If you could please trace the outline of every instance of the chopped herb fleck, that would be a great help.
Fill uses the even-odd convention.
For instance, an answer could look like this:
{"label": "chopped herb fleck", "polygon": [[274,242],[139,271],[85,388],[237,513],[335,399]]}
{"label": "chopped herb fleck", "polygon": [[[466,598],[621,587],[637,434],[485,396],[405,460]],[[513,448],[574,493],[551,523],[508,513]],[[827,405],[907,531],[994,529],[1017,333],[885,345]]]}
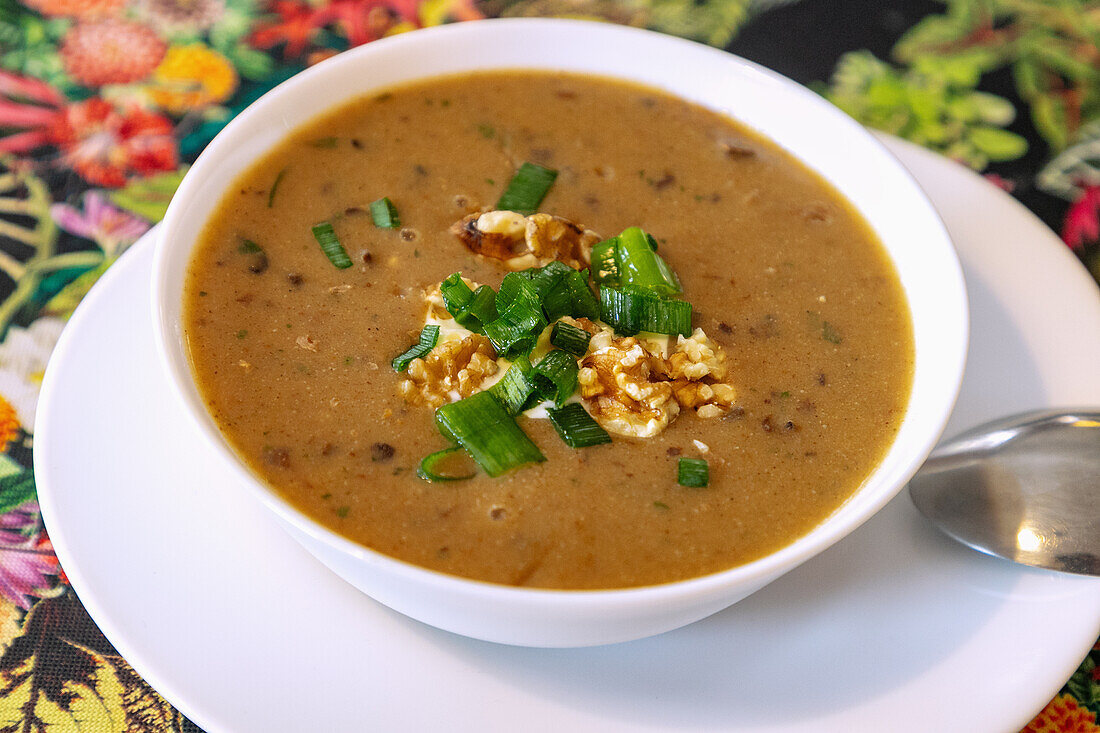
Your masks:
{"label": "chopped herb fleck", "polygon": [[347,365],[351,365],[354,361],[354,357],[352,356],[346,356],[344,359],[344,364]]}
{"label": "chopped herb fleck", "polygon": [[242,239],[241,243],[238,248],[238,252],[242,254],[251,254],[263,252],[263,249],[255,242],[249,239]]}
{"label": "chopped herb fleck", "polygon": [[495,180],[491,178],[486,178],[485,181],[488,185],[495,186]]}
{"label": "chopped herb fleck", "polygon": [[824,321],[822,327],[822,338],[827,341],[833,344],[840,344],[843,339],[835,327],[827,321]]}
{"label": "chopped herb fleck", "polygon": [[267,207],[272,209],[274,199],[278,188],[286,172],[286,168],[282,168],[277,175],[269,191],[267,202]]}
{"label": "chopped herb fleck", "polygon": [[322,499],[326,500],[330,498],[331,498],[332,494],[330,493],[326,493],[321,496]]}
{"label": "chopped herb fleck", "polygon": [[243,339],[247,336],[248,332],[248,331],[244,329],[240,329],[236,334],[237,339]]}
{"label": "chopped herb fleck", "polygon": [[669,506],[663,502],[659,501],[653,501],[653,505],[657,510],[662,511],[669,511]]}
{"label": "chopped herb fleck", "polygon": [[310,146],[317,148],[335,148],[338,143],[338,138],[334,137],[324,137],[326,138],[321,138],[310,141]]}
{"label": "chopped herb fleck", "polygon": [[784,391],[778,395],[782,398],[789,398],[792,394],[788,391]]}
{"label": "chopped herb fleck", "polygon": [[205,297],[209,294],[205,291],[199,291],[199,293],[198,293],[200,297]]}
{"label": "chopped herb fleck", "polygon": [[482,137],[486,139],[492,139],[496,134],[495,128],[491,125],[487,123],[479,123],[477,126],[477,130]]}
{"label": "chopped herb fleck", "polygon": [[337,507],[336,512],[337,516],[343,518],[348,516],[351,507],[346,506],[342,506],[338,508]]}

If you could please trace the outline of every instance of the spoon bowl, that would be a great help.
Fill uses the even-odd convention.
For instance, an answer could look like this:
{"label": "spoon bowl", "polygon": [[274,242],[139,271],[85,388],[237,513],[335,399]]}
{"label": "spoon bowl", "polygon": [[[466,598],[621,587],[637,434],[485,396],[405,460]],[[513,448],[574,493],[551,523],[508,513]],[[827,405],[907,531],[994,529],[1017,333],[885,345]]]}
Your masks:
{"label": "spoon bowl", "polygon": [[916,507],[947,535],[979,551],[1023,564],[1071,573],[1100,576],[1100,409],[1088,408],[1076,410],[1049,410],[1028,412],[981,425],[939,446],[909,483],[909,492]]}

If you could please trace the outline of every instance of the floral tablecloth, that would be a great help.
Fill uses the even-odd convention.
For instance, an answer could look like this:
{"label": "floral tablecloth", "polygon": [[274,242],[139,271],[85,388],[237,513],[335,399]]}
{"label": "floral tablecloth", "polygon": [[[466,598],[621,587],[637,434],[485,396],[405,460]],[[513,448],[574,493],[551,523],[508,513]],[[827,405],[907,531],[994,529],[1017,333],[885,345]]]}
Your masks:
{"label": "floral tablecloth", "polygon": [[[197,731],[140,678],[97,629],[68,584],[40,519],[31,460],[36,404],[45,363],[74,307],[118,256],[160,218],[189,163],[234,114],[289,76],[344,49],[423,26],[489,17],[526,15],[586,17],[645,27],[727,48],[808,84],[862,122],[926,146],[986,174],[1041,216],[1100,281],[1100,3],[1083,0],[866,0],[290,0],[0,0],[0,539],[0,731]],[[1100,733],[1100,643],[1027,731]]]}

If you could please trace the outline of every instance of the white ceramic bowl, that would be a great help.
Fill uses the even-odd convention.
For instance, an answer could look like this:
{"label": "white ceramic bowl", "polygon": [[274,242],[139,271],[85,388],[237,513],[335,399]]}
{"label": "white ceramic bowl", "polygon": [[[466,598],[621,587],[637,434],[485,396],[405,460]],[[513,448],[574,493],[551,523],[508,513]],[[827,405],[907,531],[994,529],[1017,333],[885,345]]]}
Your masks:
{"label": "white ceramic bowl", "polygon": [[[209,439],[209,459],[225,462],[227,481],[245,485],[311,553],[343,578],[385,605],[433,626],[485,640],[531,646],[582,646],[636,639],[680,627],[735,603],[843,538],[893,498],[924,459],[945,425],[961,380],[968,335],[968,310],[961,270],[946,231],[930,203],[901,165],[865,130],[816,95],[778,75],[721,51],[648,31],[577,21],[519,19],[467,23],[413,32],[349,51],[291,78],[245,110],[214,139],[188,173],[164,218],[154,269],[153,295],[158,345],[172,379],[189,412]],[[182,288],[190,254],[202,228],[231,182],[293,129],[346,100],[401,82],[457,72],[497,68],[551,69],[616,77],[657,87],[730,116],[764,133],[835,185],[867,219],[885,245],[899,273],[912,310],[916,352],[913,390],[898,436],[883,461],[849,500],[806,536],[764,558],[724,572],[659,586],[607,591],[562,591],[514,588],[453,577],[404,563],[349,541],[305,517],[259,481],[233,453],[204,407],[193,380],[181,332]]]}

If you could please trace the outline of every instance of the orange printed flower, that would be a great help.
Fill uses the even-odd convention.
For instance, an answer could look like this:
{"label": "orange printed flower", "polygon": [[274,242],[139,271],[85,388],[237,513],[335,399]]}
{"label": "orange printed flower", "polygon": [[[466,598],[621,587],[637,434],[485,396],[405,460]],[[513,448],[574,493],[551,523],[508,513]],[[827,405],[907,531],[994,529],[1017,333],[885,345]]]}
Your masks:
{"label": "orange printed flower", "polygon": [[0,396],[0,452],[4,451],[10,443],[19,436],[20,426],[20,422],[17,414],[14,408],[7,400]]}
{"label": "orange printed flower", "polygon": [[66,107],[51,129],[50,139],[63,151],[64,161],[90,183],[107,187],[122,187],[131,176],[173,170],[178,167],[178,154],[171,121],[161,115],[138,108],[120,110],[101,98],[93,98]]}
{"label": "orange printed flower", "polygon": [[222,55],[201,43],[170,47],[154,73],[148,91],[151,99],[160,107],[172,113],[182,115],[188,111],[223,102],[231,96],[237,87],[238,77],[233,65]]}
{"label": "orange printed flower", "polygon": [[76,81],[86,86],[94,87],[114,83],[129,83],[145,78],[155,68],[165,54],[166,44],[152,29],[139,23],[111,18],[79,23],[68,32],[62,41],[59,53],[67,73]]}
{"label": "orange printed flower", "polygon": [[116,14],[126,6],[128,0],[23,0],[24,4],[45,16],[54,17],[79,17],[83,18],[112,16]]}
{"label": "orange printed flower", "polygon": [[1092,712],[1079,706],[1076,700],[1068,695],[1060,695],[1053,699],[1041,713],[1024,729],[1021,733],[1100,733],[1100,728],[1096,724],[1096,715]]}

